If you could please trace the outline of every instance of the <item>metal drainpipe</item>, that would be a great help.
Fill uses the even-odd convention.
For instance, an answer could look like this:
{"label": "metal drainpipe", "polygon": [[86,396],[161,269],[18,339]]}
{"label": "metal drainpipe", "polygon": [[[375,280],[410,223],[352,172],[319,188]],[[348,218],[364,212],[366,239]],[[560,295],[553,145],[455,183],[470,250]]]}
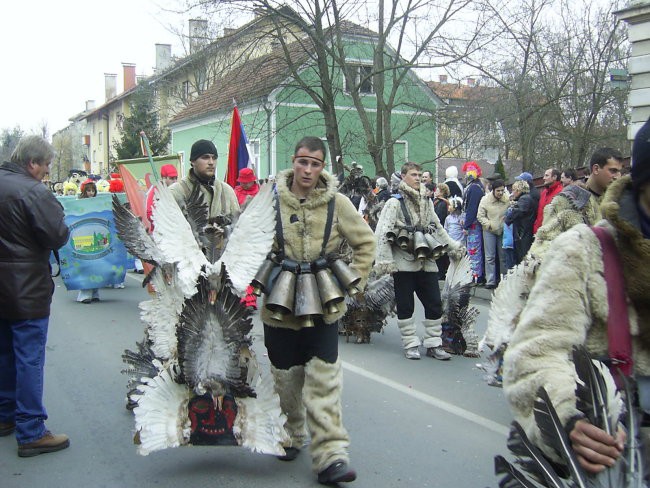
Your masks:
{"label": "metal drainpipe", "polygon": [[272,165],[272,143],[271,139],[272,135],[271,126],[272,106],[270,102],[267,97],[263,104],[263,107],[267,115],[267,164],[267,178],[271,175]]}

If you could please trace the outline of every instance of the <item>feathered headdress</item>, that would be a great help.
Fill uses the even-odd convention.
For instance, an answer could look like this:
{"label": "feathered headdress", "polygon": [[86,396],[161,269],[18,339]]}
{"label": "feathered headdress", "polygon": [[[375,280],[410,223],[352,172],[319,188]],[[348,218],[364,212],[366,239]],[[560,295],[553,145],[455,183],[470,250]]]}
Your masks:
{"label": "feathered headdress", "polygon": [[465,176],[470,176],[474,178],[474,179],[478,179],[482,175],[482,171],[480,167],[476,161],[469,161],[464,163],[462,167],[462,171],[467,175]]}

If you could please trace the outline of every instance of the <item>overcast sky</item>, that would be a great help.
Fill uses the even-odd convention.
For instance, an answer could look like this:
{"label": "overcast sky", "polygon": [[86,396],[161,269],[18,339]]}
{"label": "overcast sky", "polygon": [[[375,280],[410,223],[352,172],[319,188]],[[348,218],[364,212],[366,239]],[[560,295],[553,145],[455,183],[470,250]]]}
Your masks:
{"label": "overcast sky", "polygon": [[183,55],[180,39],[169,30],[169,26],[187,29],[187,20],[181,16],[171,14],[160,7],[165,0],[113,0],[109,2],[97,2],[85,0],[7,0],[0,3],[0,49],[3,68],[0,78],[0,130],[18,125],[27,132],[37,131],[43,122],[47,123],[50,135],[68,125],[70,117],[84,110],[86,100],[96,99],[96,107],[104,103],[104,73],[118,73],[117,88],[118,94],[123,90],[122,62],[136,63],[136,75],[151,75],[155,64],[155,43],[172,44],[172,55]]}

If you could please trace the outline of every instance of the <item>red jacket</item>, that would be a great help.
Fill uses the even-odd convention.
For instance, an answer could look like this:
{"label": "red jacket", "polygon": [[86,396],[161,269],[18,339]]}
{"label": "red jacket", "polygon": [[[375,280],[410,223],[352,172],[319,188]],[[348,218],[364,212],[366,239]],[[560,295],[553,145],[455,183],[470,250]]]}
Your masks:
{"label": "red jacket", "polygon": [[538,204],[537,216],[533,228],[533,233],[536,233],[541,226],[543,222],[543,214],[544,208],[554,197],[556,195],[562,191],[563,187],[560,181],[556,181],[548,187],[546,187],[541,191],[539,205]]}
{"label": "red jacket", "polygon": [[243,204],[248,196],[254,197],[258,193],[260,189],[259,185],[255,182],[249,189],[245,189],[240,185],[236,186],[234,189],[235,194],[238,200],[240,206]]}

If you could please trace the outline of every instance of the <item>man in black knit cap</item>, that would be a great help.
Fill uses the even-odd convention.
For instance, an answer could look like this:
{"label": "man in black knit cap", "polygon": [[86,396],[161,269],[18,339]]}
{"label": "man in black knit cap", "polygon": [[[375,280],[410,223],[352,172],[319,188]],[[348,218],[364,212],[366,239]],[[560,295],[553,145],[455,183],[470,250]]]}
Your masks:
{"label": "man in black knit cap", "polygon": [[220,216],[231,216],[239,212],[240,208],[234,190],[227,184],[216,179],[216,173],[217,149],[212,141],[202,139],[195,142],[192,146],[190,154],[191,169],[186,177],[169,188],[179,205],[183,207],[194,189],[199,186],[205,202],[208,206],[210,219]]}

